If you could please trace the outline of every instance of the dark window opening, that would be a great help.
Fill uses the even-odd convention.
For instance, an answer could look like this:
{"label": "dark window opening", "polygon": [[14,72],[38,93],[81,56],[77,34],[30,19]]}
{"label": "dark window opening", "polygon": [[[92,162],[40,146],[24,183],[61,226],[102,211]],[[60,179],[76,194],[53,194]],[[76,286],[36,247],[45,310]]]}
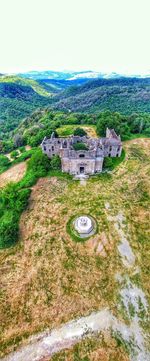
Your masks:
{"label": "dark window opening", "polygon": [[52,146],[52,151],[54,151],[54,146]]}
{"label": "dark window opening", "polygon": [[46,151],[46,146],[44,146],[44,151]]}
{"label": "dark window opening", "polygon": [[80,168],[80,174],[83,174],[84,172],[84,167],[82,165]]}
{"label": "dark window opening", "polygon": [[110,152],[108,156],[111,157],[111,153]]}
{"label": "dark window opening", "polygon": [[86,156],[84,154],[80,154],[79,156],[80,158],[84,158]]}
{"label": "dark window opening", "polygon": [[68,142],[64,141],[63,146],[63,148],[67,148],[67,143]]}

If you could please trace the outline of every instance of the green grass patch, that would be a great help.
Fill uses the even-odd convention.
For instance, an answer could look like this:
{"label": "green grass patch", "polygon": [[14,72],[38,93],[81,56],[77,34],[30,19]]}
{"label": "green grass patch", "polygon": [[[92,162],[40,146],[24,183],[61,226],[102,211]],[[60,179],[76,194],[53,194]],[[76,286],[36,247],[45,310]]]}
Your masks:
{"label": "green grass patch", "polygon": [[60,137],[67,137],[71,135],[73,135],[74,131],[76,128],[80,128],[85,129],[86,132],[86,127],[90,127],[91,128],[96,129],[96,126],[91,124],[87,125],[89,124],[84,124],[82,128],[82,125],[74,124],[75,125],[71,124],[73,125],[64,125],[58,128],[57,127],[57,132]]}

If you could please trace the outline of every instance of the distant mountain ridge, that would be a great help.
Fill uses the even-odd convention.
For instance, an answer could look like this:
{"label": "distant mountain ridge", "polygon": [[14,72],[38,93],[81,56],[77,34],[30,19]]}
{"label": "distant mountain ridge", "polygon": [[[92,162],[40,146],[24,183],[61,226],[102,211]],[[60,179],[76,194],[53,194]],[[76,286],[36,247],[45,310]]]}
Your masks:
{"label": "distant mountain ridge", "polygon": [[91,79],[95,78],[96,79],[101,78],[105,79],[120,78],[124,77],[129,78],[135,77],[138,78],[143,78],[150,77],[150,72],[148,72],[144,74],[130,74],[132,75],[121,74],[114,72],[101,72],[89,70],[83,71],[57,71],[48,70],[44,71],[32,71],[16,74],[21,77],[34,79],[37,80],[47,79],[64,80],[68,80],[83,79],[81,78],[87,79]]}

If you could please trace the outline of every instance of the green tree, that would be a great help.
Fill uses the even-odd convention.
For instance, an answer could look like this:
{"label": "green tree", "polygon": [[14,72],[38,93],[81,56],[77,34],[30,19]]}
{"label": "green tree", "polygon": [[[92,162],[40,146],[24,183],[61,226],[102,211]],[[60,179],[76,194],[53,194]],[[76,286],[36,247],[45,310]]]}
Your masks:
{"label": "green tree", "polygon": [[11,152],[11,158],[12,158],[16,159],[19,155],[19,152],[16,150],[15,150]]}
{"label": "green tree", "polygon": [[57,155],[53,156],[53,158],[51,160],[51,167],[54,171],[55,170],[61,169],[61,160],[59,156]]}
{"label": "green tree", "polygon": [[86,131],[82,128],[79,127],[75,129],[74,132],[74,136],[78,136],[82,137],[87,135]]}
{"label": "green tree", "polygon": [[28,162],[28,170],[32,171],[33,172],[39,176],[42,176],[46,175],[47,171],[50,170],[51,164],[50,159],[46,156],[48,155],[43,154],[41,149],[37,149],[35,153],[33,154],[31,158]]}
{"label": "green tree", "polygon": [[111,129],[114,129],[118,135],[126,135],[130,134],[130,130],[128,125],[127,122],[127,118],[116,112],[117,113],[111,113],[110,111],[106,111],[106,112],[101,113],[98,118],[97,127],[97,134],[102,137],[106,136],[106,131],[107,127]]}
{"label": "green tree", "polygon": [[0,167],[6,167],[10,164],[10,160],[8,159],[9,158],[3,155],[0,155]]}

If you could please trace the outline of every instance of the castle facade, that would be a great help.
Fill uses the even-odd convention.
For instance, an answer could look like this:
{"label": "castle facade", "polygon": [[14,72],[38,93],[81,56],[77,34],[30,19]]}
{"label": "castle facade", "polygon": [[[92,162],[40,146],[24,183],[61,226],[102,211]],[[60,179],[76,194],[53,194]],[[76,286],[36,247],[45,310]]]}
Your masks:
{"label": "castle facade", "polygon": [[[55,155],[59,155],[61,159],[62,171],[68,173],[72,175],[78,175],[83,174],[88,175],[96,173],[100,173],[102,172],[104,157],[121,157],[122,147],[121,138],[115,133],[114,129],[106,129],[106,137],[102,138],[91,138],[87,136],[79,137],[81,136],[72,136],[65,138],[64,137],[56,138],[53,132],[50,139],[44,138],[41,145],[43,153],[47,155],[50,159]],[[75,143],[84,143],[86,150],[75,150]]]}

